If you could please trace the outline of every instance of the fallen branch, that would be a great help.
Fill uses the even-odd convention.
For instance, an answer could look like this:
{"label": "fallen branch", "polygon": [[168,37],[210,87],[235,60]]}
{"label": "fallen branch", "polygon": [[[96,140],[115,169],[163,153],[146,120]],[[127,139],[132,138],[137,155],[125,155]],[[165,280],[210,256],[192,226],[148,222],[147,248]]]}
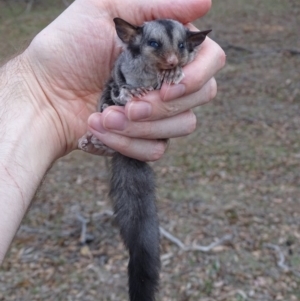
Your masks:
{"label": "fallen branch", "polygon": [[288,266],[285,262],[285,257],[282,251],[278,245],[270,244],[265,244],[265,247],[275,250],[275,251],[277,255],[277,266],[280,268],[285,272],[292,272],[295,276],[300,278],[300,272],[299,272]]}
{"label": "fallen branch", "polygon": [[177,238],[170,233],[165,230],[164,228],[160,227],[159,226],[160,232],[161,235],[169,240],[175,244],[181,249],[183,250],[185,249],[185,245]]}
{"label": "fallen branch", "polygon": [[97,217],[101,217],[106,216],[112,217],[114,215],[113,211],[109,210],[105,210],[101,211],[98,215],[97,213]]}
{"label": "fallen branch", "polygon": [[82,226],[81,228],[80,243],[84,245],[85,244],[88,242],[92,241],[94,237],[91,235],[87,234],[87,224],[89,221],[79,214],[77,214],[77,219],[81,222]]}
{"label": "fallen branch", "polygon": [[228,49],[232,49],[238,51],[247,52],[256,55],[276,54],[281,53],[287,53],[291,55],[300,55],[300,51],[299,49],[285,48],[270,49],[262,50],[253,50],[242,46],[229,43],[224,42],[226,43],[223,44],[222,42],[222,47],[225,51]]}
{"label": "fallen branch", "polygon": [[[164,227],[159,227],[160,232],[161,236],[165,237],[179,247],[181,250],[186,251],[192,251],[209,252],[216,247],[223,244],[228,241],[232,241],[233,235],[229,234],[226,235],[216,241],[212,243],[207,246],[197,245],[187,246],[176,237],[174,236],[163,228]],[[100,218],[101,217],[106,215],[110,216],[114,215],[112,211],[108,210],[104,210],[103,212],[99,213]]]}
{"label": "fallen branch", "polygon": [[229,234],[226,235],[214,242],[206,246],[199,245],[185,246],[180,240],[164,229],[165,228],[160,227],[160,231],[161,235],[169,240],[178,246],[181,250],[186,251],[192,251],[209,252],[214,248],[225,243],[227,241],[231,241],[233,237],[233,235]]}
{"label": "fallen branch", "polygon": [[[24,232],[32,234],[40,234],[44,236],[53,236],[53,230],[50,229],[45,227],[44,228],[40,227],[39,228],[35,228],[25,225],[21,225],[19,229],[19,232]],[[61,237],[66,238],[64,237],[69,237],[77,231],[71,230],[62,230],[64,231],[60,231],[58,235]],[[56,233],[55,235],[57,235]]]}
{"label": "fallen branch", "polygon": [[224,50],[229,49],[230,49],[230,48],[238,51],[242,51],[250,53],[254,53],[254,51],[245,47],[241,46],[228,43],[224,44],[226,45],[222,45],[222,47]]}
{"label": "fallen branch", "polygon": [[266,244],[266,247],[272,249],[276,251],[278,259],[277,260],[277,266],[284,270],[286,272],[290,270],[289,265],[288,267],[285,263],[285,257],[279,246],[272,244]]}

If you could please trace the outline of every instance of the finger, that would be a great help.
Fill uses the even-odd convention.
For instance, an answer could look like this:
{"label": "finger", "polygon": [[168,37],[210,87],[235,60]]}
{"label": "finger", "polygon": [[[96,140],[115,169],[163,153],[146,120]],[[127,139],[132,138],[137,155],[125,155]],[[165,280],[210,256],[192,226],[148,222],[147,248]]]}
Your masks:
{"label": "finger", "polygon": [[171,100],[177,97],[181,92],[183,96],[197,91],[222,68],[224,67],[226,59],[225,53],[222,49],[217,43],[210,39],[206,38],[202,45],[200,50],[193,61],[189,64],[184,67],[183,70],[185,76],[179,85],[168,85],[164,84],[160,91],[161,98],[165,101]]}
{"label": "finger", "polygon": [[118,1],[114,0],[116,1],[112,1],[112,11],[113,17],[118,16],[127,20],[127,21],[137,25],[143,23],[146,19],[147,21],[162,18],[168,18],[175,19],[185,24],[194,20],[201,17],[207,13],[211,6],[211,0],[174,0],[171,2],[163,0],[143,1],[138,0],[126,1]]}
{"label": "finger", "polygon": [[193,112],[190,110],[168,118],[153,121],[135,122],[130,121],[126,118],[124,113],[111,107],[110,109],[105,110],[102,114],[94,115],[93,119],[89,118],[89,126],[95,130],[104,132],[107,131],[113,132],[118,134],[133,138],[154,139],[162,139],[180,137],[192,133],[196,127],[196,118]]}
{"label": "finger", "polygon": [[106,145],[111,148],[124,155],[130,157],[143,161],[155,161],[161,158],[165,151],[167,147],[167,140],[155,140],[139,139],[127,137],[122,135],[111,132],[107,132],[103,131],[103,133],[96,131],[92,128],[89,130],[101,141]]}
{"label": "finger", "polygon": [[216,80],[212,78],[198,91],[182,97],[175,99],[171,101],[163,101],[159,96],[159,92],[155,91],[150,93],[145,97],[141,100],[133,101],[129,102],[125,107],[125,113],[129,120],[133,121],[144,120],[142,121],[156,120],[168,117],[173,116],[186,111],[197,106],[204,104],[208,102],[215,97],[217,90]]}
{"label": "finger", "polygon": [[201,87],[221,69],[224,67],[226,61],[226,57],[225,53],[221,47],[215,42],[207,37],[203,43],[202,47],[192,63],[187,65],[184,70],[185,76],[182,82],[186,87],[186,93],[191,93],[197,91],[197,87]]}

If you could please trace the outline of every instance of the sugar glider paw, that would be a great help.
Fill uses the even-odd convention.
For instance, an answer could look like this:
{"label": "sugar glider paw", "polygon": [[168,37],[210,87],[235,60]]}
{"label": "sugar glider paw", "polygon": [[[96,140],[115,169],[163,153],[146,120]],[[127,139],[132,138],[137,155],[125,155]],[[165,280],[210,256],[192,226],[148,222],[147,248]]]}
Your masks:
{"label": "sugar glider paw", "polygon": [[86,152],[89,152],[89,148],[91,147],[91,137],[94,135],[90,132],[88,132],[78,140],[78,148]]}
{"label": "sugar glider paw", "polygon": [[118,97],[114,99],[115,104],[117,105],[121,105],[123,106],[134,97],[138,97],[139,98],[145,96],[146,94],[155,89],[152,87],[137,87],[137,88],[130,86],[123,86],[122,88],[121,86],[120,92]]}
{"label": "sugar glider paw", "polygon": [[144,96],[149,92],[155,89],[152,87],[139,87],[137,88],[130,89],[130,92],[132,96],[137,97],[142,97]]}
{"label": "sugar glider paw", "polygon": [[177,84],[184,78],[184,74],[181,67],[177,67],[175,68],[166,70],[162,70],[160,74],[161,81],[167,84]]}
{"label": "sugar glider paw", "polygon": [[116,105],[124,106],[128,102],[132,99],[133,96],[130,91],[130,88],[124,86],[120,88],[120,92],[118,97],[114,99],[113,99]]}
{"label": "sugar glider paw", "polygon": [[113,155],[115,151],[108,147],[91,133],[92,132],[87,132],[85,135],[78,140],[78,148],[86,152],[97,155],[102,156],[111,156]]}
{"label": "sugar glider paw", "polygon": [[101,106],[100,111],[103,112],[108,106],[109,108],[109,104],[105,103],[104,102]]}

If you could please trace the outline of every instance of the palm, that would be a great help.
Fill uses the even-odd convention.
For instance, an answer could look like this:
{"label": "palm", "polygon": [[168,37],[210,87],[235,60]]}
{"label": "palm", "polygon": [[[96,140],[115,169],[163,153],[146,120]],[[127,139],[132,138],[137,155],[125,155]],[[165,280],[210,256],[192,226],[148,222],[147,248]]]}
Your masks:
{"label": "palm", "polygon": [[[78,0],[64,13],[64,18],[59,17],[39,34],[33,41],[28,51],[31,62],[35,67],[35,74],[45,94],[45,99],[54,109],[62,123],[65,142],[69,150],[74,148],[78,139],[86,130],[86,121],[88,117],[95,109],[97,100],[109,75],[113,64],[120,50],[116,42],[116,35],[112,19],[116,16],[122,17],[130,22],[139,24],[148,19],[152,19],[156,12],[157,17],[176,17],[175,13],[170,12],[166,4],[159,6],[155,12],[144,4],[131,1],[127,3],[116,3],[110,2],[110,10],[99,7],[105,2]],[[195,1],[196,10],[187,12],[182,22],[190,21],[198,15],[203,13],[207,10],[199,7],[199,2]],[[183,15],[179,9],[177,13]],[[204,0],[204,4],[209,2]]]}
{"label": "palm", "polygon": [[[64,30],[53,30],[63,28],[64,24],[60,24],[60,19],[56,20],[36,37],[33,43],[31,55],[35,64],[40,68],[36,68],[39,74],[37,74],[44,91],[54,108],[60,114],[59,119],[64,121],[68,125],[64,136],[70,138],[69,144],[73,144],[86,130],[86,122],[87,118],[95,109],[96,102],[105,82],[109,76],[112,64],[117,54],[115,50],[115,34],[111,24],[107,20],[103,19],[97,22],[87,22],[88,16],[80,15],[76,18],[71,18],[69,25],[71,30],[68,32]],[[47,35],[47,39],[43,38]]]}

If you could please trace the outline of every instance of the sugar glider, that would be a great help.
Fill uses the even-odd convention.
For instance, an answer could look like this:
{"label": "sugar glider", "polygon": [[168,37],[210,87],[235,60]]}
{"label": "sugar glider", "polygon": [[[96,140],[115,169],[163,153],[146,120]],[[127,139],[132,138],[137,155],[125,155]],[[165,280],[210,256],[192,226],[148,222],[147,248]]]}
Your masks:
{"label": "sugar glider", "polygon": [[[123,106],[134,97],[142,97],[150,91],[160,89],[163,83],[176,84],[180,82],[183,77],[182,67],[192,61],[199,45],[205,40],[206,36],[211,30],[196,32],[191,31],[177,21],[169,19],[161,19],[147,22],[140,26],[133,25],[119,18],[114,18],[117,35],[124,44],[124,50],[116,61],[110,78],[106,85],[98,104],[98,111],[102,111],[107,107],[111,105]],[[159,285],[160,259],[159,232],[159,225],[155,201],[155,177],[152,169],[147,163],[127,157],[119,153],[113,153],[109,196],[112,200],[115,216],[120,229],[121,236],[130,256],[128,267],[129,285],[129,295],[131,301],[153,301]],[[78,147],[85,151],[94,153],[101,149],[108,152],[113,152],[91,134],[89,132],[79,140]]]}

